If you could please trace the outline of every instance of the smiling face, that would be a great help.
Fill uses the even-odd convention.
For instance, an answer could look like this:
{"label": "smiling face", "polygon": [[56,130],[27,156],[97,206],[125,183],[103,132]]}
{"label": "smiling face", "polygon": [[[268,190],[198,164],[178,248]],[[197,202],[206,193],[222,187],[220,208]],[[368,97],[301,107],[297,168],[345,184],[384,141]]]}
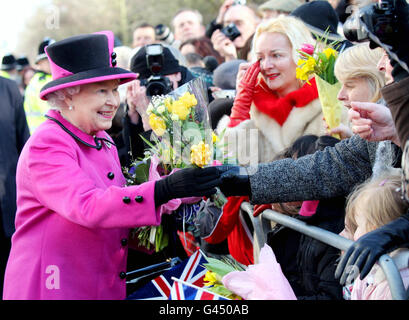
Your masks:
{"label": "smiling face", "polygon": [[70,97],[66,97],[65,102],[68,106],[72,106],[72,110],[65,108],[60,112],[68,121],[87,134],[93,135],[102,130],[107,130],[112,127],[112,122],[120,103],[120,99],[118,90],[119,80],[109,80],[111,81],[106,81],[82,85],[80,92]]}
{"label": "smiling face", "polygon": [[338,100],[342,101],[345,107],[350,108],[352,101],[363,102],[370,102],[374,93],[372,88],[370,86],[368,80],[364,77],[359,77],[355,78],[347,79],[343,84],[338,94]]}
{"label": "smiling face", "polygon": [[271,33],[265,32],[259,36],[255,45],[255,51],[257,59],[260,60],[260,71],[265,81],[270,89],[276,92],[278,96],[284,96],[290,92],[297,90],[300,86],[299,82],[296,77],[296,70],[297,66],[294,61],[292,55],[292,46],[288,38],[284,35],[280,33]]}

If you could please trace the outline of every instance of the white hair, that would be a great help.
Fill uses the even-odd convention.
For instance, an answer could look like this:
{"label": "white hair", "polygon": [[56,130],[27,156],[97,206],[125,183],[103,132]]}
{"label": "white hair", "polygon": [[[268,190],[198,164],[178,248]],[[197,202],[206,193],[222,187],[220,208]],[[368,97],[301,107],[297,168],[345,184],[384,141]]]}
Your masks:
{"label": "white hair", "polygon": [[72,96],[71,97],[80,92],[81,87],[82,86],[78,85],[76,86],[70,87],[58,90],[47,95],[47,101],[51,109],[62,110],[60,109],[66,108],[68,107],[66,103],[63,101],[65,100],[67,96]]}

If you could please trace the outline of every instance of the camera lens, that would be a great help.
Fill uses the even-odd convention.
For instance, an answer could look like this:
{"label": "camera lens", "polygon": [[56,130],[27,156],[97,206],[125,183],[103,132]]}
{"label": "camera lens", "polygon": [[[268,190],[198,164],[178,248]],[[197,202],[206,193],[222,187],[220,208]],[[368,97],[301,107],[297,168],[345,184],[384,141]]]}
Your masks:
{"label": "camera lens", "polygon": [[154,82],[150,82],[147,87],[147,91],[146,92],[148,96],[151,96],[162,95],[166,93],[166,89],[165,85],[161,82],[156,82],[156,81]]}

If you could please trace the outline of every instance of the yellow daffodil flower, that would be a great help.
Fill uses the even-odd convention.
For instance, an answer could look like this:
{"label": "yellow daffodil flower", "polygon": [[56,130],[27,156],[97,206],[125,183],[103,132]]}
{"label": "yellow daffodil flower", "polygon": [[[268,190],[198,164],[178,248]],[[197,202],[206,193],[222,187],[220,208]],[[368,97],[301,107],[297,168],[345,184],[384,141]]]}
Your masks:
{"label": "yellow daffodil flower", "polygon": [[166,129],[166,125],[164,120],[161,118],[152,113],[149,117],[149,124],[156,135],[161,136],[165,133]]}
{"label": "yellow daffodil flower", "polygon": [[207,271],[204,278],[203,277],[204,285],[206,286],[210,286],[214,285],[218,282],[217,275],[216,273],[209,271]]}
{"label": "yellow daffodil flower", "polygon": [[178,116],[180,120],[186,120],[186,119],[190,112],[190,109],[186,107],[183,101],[177,100],[178,101],[174,101],[172,105],[172,113],[177,115]]}
{"label": "yellow daffodil flower", "polygon": [[337,51],[331,48],[326,48],[323,52],[327,58],[328,60],[330,57],[331,56],[337,57],[337,53],[338,55]]}
{"label": "yellow daffodil flower", "polygon": [[200,143],[191,147],[191,163],[196,165],[200,167],[202,167],[206,165],[210,162],[211,158],[211,154],[209,145],[204,143],[202,140]]}
{"label": "yellow daffodil flower", "polygon": [[191,108],[197,105],[198,102],[197,101],[196,97],[192,94],[188,92],[185,92],[179,99],[180,102],[187,108]]}
{"label": "yellow daffodil flower", "polygon": [[308,79],[308,74],[304,71],[305,70],[301,68],[297,68],[296,71],[296,78],[301,80],[304,81],[308,81],[309,77]]}
{"label": "yellow daffodil flower", "polygon": [[172,112],[172,102],[171,98],[167,98],[164,100],[164,104],[167,109],[171,114]]}
{"label": "yellow daffodil flower", "polygon": [[311,57],[309,57],[306,62],[304,66],[304,68],[310,72],[313,72],[315,67],[317,64],[315,59]]}
{"label": "yellow daffodil flower", "polygon": [[214,133],[212,131],[212,143],[215,143],[220,141],[219,137]]}

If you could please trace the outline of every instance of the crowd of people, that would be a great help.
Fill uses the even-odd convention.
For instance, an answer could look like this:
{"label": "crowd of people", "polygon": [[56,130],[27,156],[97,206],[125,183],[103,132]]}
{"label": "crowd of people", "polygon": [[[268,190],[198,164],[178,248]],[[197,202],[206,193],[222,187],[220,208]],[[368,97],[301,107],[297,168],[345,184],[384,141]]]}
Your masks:
{"label": "crowd of people", "polygon": [[[257,7],[240,1],[225,0],[214,19],[206,25],[200,12],[194,8],[183,8],[174,15],[170,27],[142,22],[134,29],[131,46],[123,45],[110,30],[78,35],[63,39],[45,38],[39,45],[34,65],[25,57],[15,58],[12,53],[2,57],[0,91],[2,109],[0,175],[0,292],[5,299],[126,299],[137,287],[126,284],[127,272],[165,261],[171,257],[188,258],[192,248],[180,237],[180,233],[209,256],[227,256],[246,267],[257,263],[262,243],[257,243],[252,223],[240,208],[243,202],[251,202],[256,219],[268,208],[355,241],[345,252],[274,222],[265,236],[297,298],[301,300],[378,300],[393,299],[384,275],[376,262],[381,255],[389,253],[399,269],[405,288],[409,287],[409,143],[407,105],[409,73],[402,65],[409,62],[408,44],[404,39],[390,39],[392,54],[373,41],[351,42],[345,38],[342,27],[349,15],[346,8],[356,2],[346,1],[269,0]],[[147,148],[155,143],[147,109],[153,95],[168,93],[199,77],[206,83],[210,124],[215,133],[221,135],[226,149],[238,161],[234,164],[182,169],[157,180],[127,187],[123,171],[137,159],[143,158]],[[334,42],[337,56],[333,72],[341,85],[337,98],[343,103],[339,127],[331,128],[326,124],[315,78],[302,82],[297,76],[299,51],[305,44],[314,45],[322,38]],[[196,220],[197,233],[191,233],[181,228],[172,214],[162,214],[162,206],[172,200],[194,197],[204,205]],[[134,246],[130,238],[130,229],[160,224],[169,235],[169,244],[160,252],[148,252]],[[404,37],[409,31],[409,6],[405,0],[396,0],[396,33]],[[217,186],[228,199],[222,208],[211,201]],[[351,267],[360,274],[351,281],[348,273]],[[158,66],[151,63],[158,55],[161,59]]]}

